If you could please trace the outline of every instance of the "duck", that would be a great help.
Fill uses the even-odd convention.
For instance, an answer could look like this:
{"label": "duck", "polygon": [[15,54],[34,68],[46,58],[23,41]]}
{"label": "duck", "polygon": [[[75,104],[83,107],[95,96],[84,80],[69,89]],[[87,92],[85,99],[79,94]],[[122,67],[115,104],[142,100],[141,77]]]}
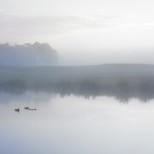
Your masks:
{"label": "duck", "polygon": [[16,108],[18,109],[15,109],[15,112],[20,112],[20,108]]}

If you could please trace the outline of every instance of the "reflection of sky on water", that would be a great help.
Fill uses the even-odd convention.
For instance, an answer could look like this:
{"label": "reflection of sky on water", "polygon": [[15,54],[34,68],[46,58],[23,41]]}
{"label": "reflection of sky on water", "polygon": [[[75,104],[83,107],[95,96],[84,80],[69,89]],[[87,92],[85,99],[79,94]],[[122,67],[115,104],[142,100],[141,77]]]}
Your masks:
{"label": "reflection of sky on water", "polygon": [[46,93],[41,92],[36,94],[32,92],[27,91],[23,94],[21,94],[17,95],[12,93],[5,93],[1,92],[0,95],[0,103],[8,103],[15,102],[19,102],[21,103],[22,101],[22,105],[24,103],[28,103],[33,102],[31,103],[38,102],[48,102],[53,96],[54,98],[54,95]]}
{"label": "reflection of sky on water", "polygon": [[[149,154],[154,152],[153,142],[154,134],[154,105],[153,101],[144,104],[135,99],[126,104],[121,103],[111,97],[98,97],[95,99],[86,99],[82,97],[68,96],[62,98],[57,95],[51,96],[40,92],[39,96],[33,93],[28,92],[24,95],[20,96],[15,96],[7,94],[1,94],[0,101],[0,153],[9,154],[51,154],[92,154],[101,153],[110,154],[117,153],[134,154],[138,153],[143,154]],[[28,111],[23,109],[26,106],[37,108],[37,111]],[[21,109],[21,113],[14,112],[14,109],[19,107]],[[4,97],[10,98],[9,101]],[[36,102],[38,98],[40,101]],[[5,99],[4,103],[1,102]]]}

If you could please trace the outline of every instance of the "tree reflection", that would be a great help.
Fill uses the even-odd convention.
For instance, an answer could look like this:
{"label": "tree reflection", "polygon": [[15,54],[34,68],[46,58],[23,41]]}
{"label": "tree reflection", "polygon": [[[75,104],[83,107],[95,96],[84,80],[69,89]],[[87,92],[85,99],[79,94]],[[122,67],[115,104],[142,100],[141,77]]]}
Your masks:
{"label": "tree reflection", "polygon": [[153,82],[145,80],[139,81],[119,80],[120,81],[113,83],[115,84],[108,82],[109,83],[103,82],[99,83],[99,82],[87,80],[70,82],[72,81],[61,81],[57,83],[45,83],[41,82],[37,83],[33,83],[32,85],[27,85],[24,81],[20,80],[10,80],[0,85],[0,91],[17,95],[21,95],[25,93],[27,91],[32,91],[36,93],[40,92],[44,92],[50,94],[54,93],[56,94],[60,94],[62,97],[67,95],[71,95],[82,96],[86,98],[92,97],[94,98],[98,96],[103,96],[114,97],[121,102],[127,103],[130,99],[134,98],[138,99],[143,102],[147,102],[152,99],[154,99],[154,86]]}

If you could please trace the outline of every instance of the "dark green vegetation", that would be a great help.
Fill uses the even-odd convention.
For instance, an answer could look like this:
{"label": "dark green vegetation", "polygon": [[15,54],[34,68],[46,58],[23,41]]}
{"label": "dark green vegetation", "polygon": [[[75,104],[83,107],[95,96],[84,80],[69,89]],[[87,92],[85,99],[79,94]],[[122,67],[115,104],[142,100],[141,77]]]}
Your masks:
{"label": "dark green vegetation", "polygon": [[137,98],[141,100],[146,101],[154,98],[154,65],[148,65],[126,64],[112,64],[110,65],[84,66],[63,66],[41,67],[20,67],[0,66],[0,90],[4,92],[9,92],[17,94],[21,94],[27,90],[38,92],[41,91],[51,93],[58,93],[62,95],[67,95],[72,94],[79,95],[87,97],[104,96],[113,96],[122,101],[127,101],[132,98]]}

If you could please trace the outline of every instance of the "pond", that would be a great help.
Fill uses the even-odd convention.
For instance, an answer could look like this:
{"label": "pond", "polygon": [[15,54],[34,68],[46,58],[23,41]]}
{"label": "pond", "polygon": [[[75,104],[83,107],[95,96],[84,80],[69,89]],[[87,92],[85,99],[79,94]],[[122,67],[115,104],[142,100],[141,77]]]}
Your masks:
{"label": "pond", "polygon": [[[126,102],[119,101],[113,97],[106,96],[90,97],[76,96],[72,94],[63,96],[56,94],[52,94],[41,92],[37,93],[28,91],[23,94],[17,95],[2,92],[0,95],[0,153],[3,154],[114,154],[112,153],[119,154],[150,154],[154,153],[154,148],[153,144],[154,136],[154,100],[152,99],[147,102],[143,102],[136,98],[133,98]],[[18,107],[21,112],[14,112]],[[28,107],[35,110],[28,110],[24,107]]]}

